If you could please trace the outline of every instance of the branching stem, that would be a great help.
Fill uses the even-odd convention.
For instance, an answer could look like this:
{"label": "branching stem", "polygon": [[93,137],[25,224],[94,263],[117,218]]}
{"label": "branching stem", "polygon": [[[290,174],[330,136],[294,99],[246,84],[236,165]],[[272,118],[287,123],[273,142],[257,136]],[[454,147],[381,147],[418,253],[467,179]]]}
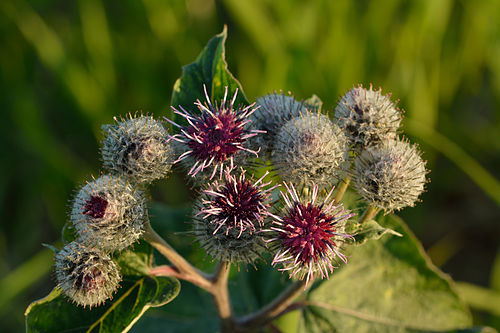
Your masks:
{"label": "branching stem", "polygon": [[372,206],[369,206],[362,216],[359,222],[361,224],[374,218],[376,215],[380,210],[380,208]]}
{"label": "branching stem", "polygon": [[334,201],[337,205],[341,200],[349,185],[351,178],[348,176],[340,182],[337,188],[337,189],[334,200]]}
{"label": "branching stem", "polygon": [[176,275],[172,274],[169,276],[174,276],[188,281],[204,289],[208,289],[211,287],[212,283],[207,275],[194,267],[179,254],[160,236],[156,232],[151,226],[149,222],[145,226],[145,231],[142,237],[149,243],[171,262],[177,271]]}
{"label": "branching stem", "polygon": [[293,283],[272,301],[261,309],[251,314],[241,317],[237,319],[238,326],[247,329],[253,329],[264,326],[284,313],[297,296],[301,294],[305,289],[306,283],[303,279]]}
{"label": "branching stem", "polygon": [[212,295],[214,299],[219,316],[221,325],[221,332],[225,333],[228,332],[234,332],[235,328],[235,322],[232,313],[231,304],[227,285],[228,277],[230,269],[230,263],[226,262],[219,262],[214,275],[212,281],[211,289],[209,291]]}
{"label": "branching stem", "polygon": [[196,269],[179,254],[162,238],[153,230],[148,222],[143,238],[148,242],[171,262],[172,266],[167,265],[154,267],[150,269],[149,274],[157,276],[172,276],[192,283],[210,293],[214,300],[220,319],[222,333],[239,332],[247,332],[263,326],[267,324],[287,311],[294,299],[304,291],[306,283],[305,281],[298,281],[292,284],[272,301],[261,309],[251,314],[235,319],[232,312],[231,304],[227,285],[230,268],[230,263],[226,262],[219,262],[213,274],[209,275]]}

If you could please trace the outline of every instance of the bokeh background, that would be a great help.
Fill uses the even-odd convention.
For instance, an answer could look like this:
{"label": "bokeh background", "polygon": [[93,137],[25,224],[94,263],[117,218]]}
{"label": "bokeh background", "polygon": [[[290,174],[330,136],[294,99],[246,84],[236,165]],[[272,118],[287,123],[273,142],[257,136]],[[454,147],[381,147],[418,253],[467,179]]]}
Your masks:
{"label": "bokeh background", "polygon": [[[249,100],[276,90],[292,91],[299,100],[317,94],[331,111],[338,98],[355,84],[373,85],[393,94],[402,109],[406,110],[405,133],[422,147],[431,170],[431,181],[421,203],[400,213],[420,239],[435,264],[459,282],[458,289],[473,309],[475,323],[500,327],[500,1],[402,0],[354,1],[182,0],[79,0],[1,0],[0,5],[0,219],[0,319],[3,331],[22,332],[24,323],[23,312],[30,301],[48,293],[55,283],[50,279],[52,255],[41,243],[57,244],[68,213],[68,202],[77,186],[90,176],[100,174],[99,154],[100,124],[112,122],[112,117],[139,110],[161,116],[168,114],[173,82],[180,76],[182,65],[192,62],[212,36],[228,25],[227,58],[230,69],[241,82]],[[180,176],[158,184],[153,193],[154,197],[171,205],[183,205],[189,195]]]}

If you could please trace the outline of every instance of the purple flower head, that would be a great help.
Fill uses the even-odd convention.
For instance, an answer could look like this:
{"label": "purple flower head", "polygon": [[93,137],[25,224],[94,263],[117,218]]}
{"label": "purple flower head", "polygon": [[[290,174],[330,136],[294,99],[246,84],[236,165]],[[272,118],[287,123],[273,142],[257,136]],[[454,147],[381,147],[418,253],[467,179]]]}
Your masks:
{"label": "purple flower head", "polygon": [[108,205],[108,201],[104,198],[97,196],[91,195],[90,198],[85,201],[86,205],[82,207],[82,214],[89,216],[93,218],[101,218],[105,215],[106,209]]}
{"label": "purple flower head", "polygon": [[213,234],[218,233],[221,228],[227,236],[232,229],[237,232],[236,237],[239,238],[243,232],[248,232],[253,233],[259,230],[263,226],[265,217],[272,215],[269,211],[270,203],[270,193],[276,186],[269,188],[265,188],[271,183],[262,181],[267,176],[267,172],[261,178],[254,182],[250,179],[246,179],[245,172],[242,168],[239,176],[231,175],[231,169],[226,169],[224,181],[218,181],[210,185],[204,190],[200,208],[197,214],[204,221],[214,226]]}
{"label": "purple flower head", "polygon": [[344,233],[345,222],[354,215],[345,210],[341,204],[336,205],[332,196],[333,188],[326,196],[322,202],[317,202],[318,196],[318,185],[313,186],[309,202],[302,203],[292,183],[289,186],[285,183],[288,192],[281,194],[286,205],[284,217],[276,217],[270,230],[274,232],[274,237],[267,241],[280,246],[273,260],[271,265],[283,264],[282,271],[290,271],[290,277],[295,277],[302,280],[306,277],[306,286],[313,279],[315,274],[319,273],[322,278],[329,278],[329,272],[331,273],[338,262],[337,259],[347,263],[347,257],[339,251],[346,239],[352,239],[352,236]]}
{"label": "purple flower head", "polygon": [[180,128],[181,133],[170,137],[182,145],[182,152],[174,163],[185,160],[189,169],[188,174],[194,177],[200,172],[213,165],[214,166],[210,179],[214,177],[219,168],[221,179],[224,167],[228,162],[232,169],[234,162],[234,157],[240,151],[247,151],[257,156],[257,152],[246,148],[245,144],[248,139],[263,131],[257,130],[249,130],[247,125],[250,121],[249,116],[256,110],[255,103],[245,107],[239,108],[233,107],[239,90],[236,90],[231,101],[227,101],[228,87],[226,87],[224,96],[220,104],[212,104],[207,92],[205,84],[204,89],[207,102],[203,103],[198,100],[194,103],[198,108],[201,114],[197,115],[191,114],[179,105],[180,111],[173,107],[174,113],[179,115],[186,119],[188,126],[182,126],[167,119],[172,124]]}

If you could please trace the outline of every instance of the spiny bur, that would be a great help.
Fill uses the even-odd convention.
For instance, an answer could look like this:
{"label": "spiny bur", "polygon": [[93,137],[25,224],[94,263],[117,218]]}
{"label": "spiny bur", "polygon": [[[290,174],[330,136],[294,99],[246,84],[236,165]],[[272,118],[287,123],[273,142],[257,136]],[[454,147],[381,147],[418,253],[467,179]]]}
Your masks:
{"label": "spiny bur", "polygon": [[117,175],[125,175],[140,183],[149,183],[155,180],[163,178],[169,173],[174,159],[174,155],[168,134],[162,124],[151,116],[135,116],[129,115],[128,118],[115,119],[116,125],[105,125],[102,127],[105,138],[102,143],[101,153],[103,161],[104,168]]}
{"label": "spiny bur", "polygon": [[174,163],[181,162],[190,175],[200,184],[204,183],[207,179],[213,179],[218,172],[219,178],[223,178],[223,171],[225,167],[234,168],[235,158],[248,153],[258,156],[256,151],[251,150],[248,146],[248,139],[262,132],[250,129],[249,124],[251,114],[255,111],[254,104],[242,107],[234,105],[239,90],[236,90],[231,100],[228,100],[228,87],[226,87],[225,94],[221,101],[212,102],[204,85],[206,103],[199,101],[194,102],[198,112],[189,112],[179,105],[179,110],[172,106],[174,113],[184,118],[188,124],[184,127],[166,118],[164,118],[178,128],[181,132],[171,137],[176,142],[175,147],[178,158]]}
{"label": "spiny bur", "polygon": [[348,159],[348,142],[344,132],[325,115],[315,112],[306,111],[299,116],[291,119],[283,125],[276,136],[272,157],[273,164],[277,172],[284,181],[291,182],[300,188],[317,184],[323,188],[330,187],[336,184]]}
{"label": "spiny bur", "polygon": [[292,184],[285,184],[287,193],[281,193],[285,205],[280,216],[276,216],[269,231],[267,241],[275,249],[275,253],[272,265],[282,265],[279,270],[288,272],[291,278],[295,278],[301,280],[306,279],[306,287],[309,282],[319,275],[320,278],[328,278],[333,269],[338,266],[340,261],[347,263],[347,258],[341,251],[343,246],[352,236],[344,232],[346,221],[354,215],[344,209],[343,204],[336,204],[332,196],[333,188],[322,199],[318,199],[318,185],[313,185],[308,193],[300,197]]}
{"label": "spiny bur", "polygon": [[148,217],[147,212],[147,200],[144,192],[134,184],[121,177],[113,175],[105,175],[89,182],[79,190],[73,202],[70,218],[81,241],[88,245],[97,247],[107,251],[122,250],[138,240],[143,232],[144,224]]}
{"label": "spiny bur", "polygon": [[345,130],[346,135],[350,141],[353,150],[358,153],[367,148],[380,144],[384,141],[395,138],[402,119],[402,113],[390,99],[390,95],[382,95],[381,90],[373,90],[371,84],[369,89],[365,89],[360,85],[347,92],[340,100],[335,110],[335,118],[339,126]]}
{"label": "spiny bur", "polygon": [[358,157],[354,160],[353,179],[354,186],[358,192],[368,204],[383,209],[387,212],[391,212],[409,206],[414,206],[424,189],[427,171],[425,167],[426,163],[422,160],[420,152],[417,145],[412,145],[408,140],[399,138],[387,141],[377,147],[368,148]]}
{"label": "spiny bur", "polygon": [[233,262],[251,263],[257,259],[265,248],[260,232],[270,214],[269,210],[270,206],[270,192],[276,187],[266,188],[271,182],[264,183],[264,179],[267,173],[256,181],[246,178],[244,169],[239,169],[239,175],[231,174],[231,170],[226,170],[224,179],[209,185],[204,189],[195,211],[194,233],[198,241],[208,254],[215,259]]}
{"label": "spiny bur", "polygon": [[260,157],[266,159],[270,159],[276,135],[282,126],[289,120],[300,115],[300,113],[306,109],[304,103],[296,101],[293,96],[282,93],[273,93],[261,97],[257,99],[257,109],[252,116],[252,127],[263,132],[262,134],[251,139],[251,142],[253,149],[260,149]]}
{"label": "spiny bur", "polygon": [[121,280],[120,274],[116,265],[107,254],[98,249],[86,246],[77,242],[73,242],[68,244],[55,255],[55,274],[58,285],[67,296],[78,305],[93,307],[99,305],[110,299],[117,289]]}

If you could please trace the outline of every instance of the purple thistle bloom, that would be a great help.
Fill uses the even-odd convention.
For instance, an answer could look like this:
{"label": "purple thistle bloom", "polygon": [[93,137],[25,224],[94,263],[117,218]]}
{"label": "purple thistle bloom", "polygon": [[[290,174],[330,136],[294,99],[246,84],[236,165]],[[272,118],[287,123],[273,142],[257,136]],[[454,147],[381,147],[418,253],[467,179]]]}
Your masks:
{"label": "purple thistle bloom", "polygon": [[280,246],[272,262],[273,266],[280,263],[284,266],[280,271],[290,271],[290,277],[296,277],[302,281],[306,276],[306,286],[313,279],[315,274],[319,273],[322,278],[329,278],[329,273],[333,272],[338,259],[346,263],[348,258],[339,251],[346,239],[353,239],[352,235],[343,233],[346,221],[354,215],[345,210],[342,204],[336,205],[332,196],[333,188],[326,196],[322,202],[317,203],[318,185],[313,186],[309,202],[302,203],[292,183],[288,186],[285,182],[287,193],[280,192],[285,203],[285,213],[283,217],[276,217],[270,231],[274,232],[274,237],[267,241]]}
{"label": "purple thistle bloom", "polygon": [[108,201],[104,198],[97,196],[91,195],[90,198],[85,201],[86,205],[82,207],[82,214],[89,216],[96,219],[101,218],[105,215],[107,206],[108,206]]}
{"label": "purple thistle bloom", "polygon": [[174,113],[186,119],[188,126],[182,126],[166,118],[165,119],[179,128],[181,133],[170,137],[182,145],[183,152],[174,163],[188,159],[187,164],[189,169],[188,174],[193,177],[212,165],[215,165],[210,178],[211,180],[219,169],[221,179],[224,166],[227,162],[233,169],[235,155],[240,151],[247,151],[257,156],[257,152],[244,147],[245,141],[263,131],[257,130],[249,130],[247,125],[250,121],[249,116],[256,110],[255,103],[242,108],[233,108],[238,92],[237,88],[231,101],[227,101],[228,87],[226,87],[224,97],[220,104],[212,104],[207,92],[206,86],[204,85],[206,100],[204,104],[198,100],[194,103],[200,111],[200,115],[192,115],[181,106],[179,110],[172,106]]}
{"label": "purple thistle bloom", "polygon": [[203,191],[204,195],[201,201],[201,206],[199,212],[195,215],[200,216],[201,220],[214,224],[214,229],[213,234],[215,234],[222,228],[227,236],[231,229],[239,230],[237,236],[238,239],[244,231],[255,232],[263,226],[265,217],[272,215],[269,211],[270,203],[270,193],[276,186],[265,189],[271,182],[264,183],[264,179],[268,173],[264,174],[261,178],[254,182],[250,179],[246,179],[244,170],[242,168],[239,177],[232,175],[229,168],[225,173],[224,182],[220,181],[210,185]]}

